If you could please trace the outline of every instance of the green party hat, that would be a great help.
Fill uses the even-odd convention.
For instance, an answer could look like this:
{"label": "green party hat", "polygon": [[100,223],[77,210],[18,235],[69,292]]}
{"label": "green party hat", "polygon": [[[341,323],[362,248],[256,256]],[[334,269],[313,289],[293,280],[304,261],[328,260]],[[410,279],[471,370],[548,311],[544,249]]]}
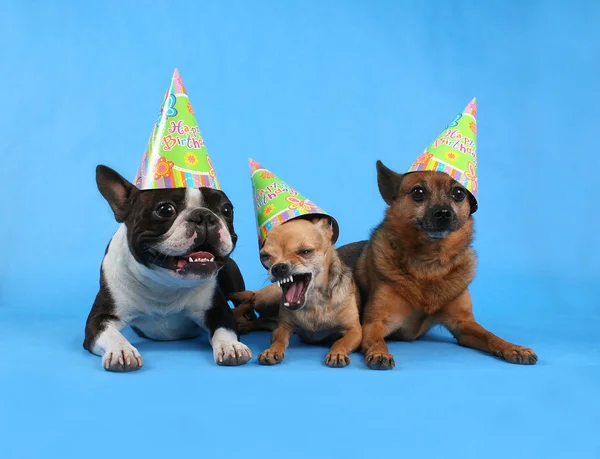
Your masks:
{"label": "green party hat", "polygon": [[328,217],[331,222],[334,234],[333,243],[337,241],[339,234],[339,228],[336,220],[322,209],[272,173],[253,160],[249,159],[254,200],[255,213],[257,220],[258,228],[259,250],[263,245],[269,232],[275,227],[283,224],[293,219],[312,215]]}
{"label": "green party hat", "polygon": [[476,99],[474,98],[437,137],[424,151],[411,166],[407,172],[426,171],[439,171],[448,174],[467,189],[473,195],[474,201],[473,213],[477,208],[477,198],[478,194],[476,140],[477,133],[476,112]]}
{"label": "green party hat", "polygon": [[152,189],[209,187],[216,189],[221,189],[205,145],[190,102],[178,70],[175,68],[170,87],[166,92],[158,118],[155,123],[146,149],[134,180],[135,185],[142,190]]}

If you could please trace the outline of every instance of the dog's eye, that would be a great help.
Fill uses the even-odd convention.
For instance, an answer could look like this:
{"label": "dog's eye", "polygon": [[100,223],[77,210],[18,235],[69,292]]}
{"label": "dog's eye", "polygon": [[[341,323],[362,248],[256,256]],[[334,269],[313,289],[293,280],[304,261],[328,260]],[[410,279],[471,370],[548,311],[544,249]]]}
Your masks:
{"label": "dog's eye", "polygon": [[459,202],[464,200],[466,196],[466,193],[464,189],[462,188],[457,187],[456,189],[455,187],[452,193],[454,199]]}
{"label": "dog's eye", "polygon": [[267,269],[269,269],[269,265],[271,258],[271,256],[270,255],[266,253],[262,253],[261,255],[260,253],[260,260],[262,265]]}
{"label": "dog's eye", "polygon": [[158,206],[155,211],[156,215],[164,219],[169,219],[173,217],[176,213],[175,207],[171,204],[165,203]]}
{"label": "dog's eye", "polygon": [[232,205],[227,203],[228,204],[223,205],[221,212],[226,218],[230,217],[232,215],[233,209]]}
{"label": "dog's eye", "polygon": [[298,251],[298,254],[302,256],[307,256],[314,252],[314,249],[302,249]]}
{"label": "dog's eye", "polygon": [[411,190],[411,196],[414,201],[421,201],[425,199],[425,193],[426,195],[424,188],[417,186]]}

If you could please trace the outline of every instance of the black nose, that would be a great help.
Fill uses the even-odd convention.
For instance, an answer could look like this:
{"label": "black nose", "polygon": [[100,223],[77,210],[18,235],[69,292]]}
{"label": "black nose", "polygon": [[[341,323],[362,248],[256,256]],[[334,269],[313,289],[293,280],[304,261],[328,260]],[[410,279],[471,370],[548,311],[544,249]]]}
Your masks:
{"label": "black nose", "polygon": [[434,211],[434,217],[438,220],[442,220],[442,221],[446,220],[450,220],[452,217],[452,211],[448,208],[441,208]]}
{"label": "black nose", "polygon": [[285,263],[278,263],[280,264],[276,264],[271,267],[271,271],[274,276],[277,277],[281,278],[288,277],[290,269],[289,265]]}
{"label": "black nose", "polygon": [[213,228],[216,226],[218,221],[216,216],[210,211],[206,209],[196,209],[190,213],[189,220],[199,225],[205,225],[209,228]]}

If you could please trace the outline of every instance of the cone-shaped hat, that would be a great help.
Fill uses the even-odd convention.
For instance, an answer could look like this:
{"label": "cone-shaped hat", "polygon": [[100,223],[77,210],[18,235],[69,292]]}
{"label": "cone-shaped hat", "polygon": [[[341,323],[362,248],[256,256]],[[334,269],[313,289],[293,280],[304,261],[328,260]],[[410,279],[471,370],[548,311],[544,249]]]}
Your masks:
{"label": "cone-shaped hat", "polygon": [[270,230],[293,219],[312,215],[328,217],[331,222],[333,230],[333,244],[337,241],[339,230],[336,220],[322,209],[272,173],[264,168],[251,158],[249,162],[253,191],[255,213],[257,220],[259,244],[259,249],[262,247]]}
{"label": "cone-shaped hat", "polygon": [[438,171],[447,173],[466,188],[472,195],[475,200],[475,209],[477,205],[478,188],[477,175],[477,154],[476,149],[477,143],[476,102],[475,97],[437,137],[424,151],[411,166],[407,172],[426,171]]}
{"label": "cone-shaped hat", "polygon": [[207,187],[221,189],[219,184],[195,117],[193,109],[178,71],[175,69],[170,86],[165,95],[158,119],[154,124],[148,144],[135,178],[134,183],[140,189],[190,188]]}

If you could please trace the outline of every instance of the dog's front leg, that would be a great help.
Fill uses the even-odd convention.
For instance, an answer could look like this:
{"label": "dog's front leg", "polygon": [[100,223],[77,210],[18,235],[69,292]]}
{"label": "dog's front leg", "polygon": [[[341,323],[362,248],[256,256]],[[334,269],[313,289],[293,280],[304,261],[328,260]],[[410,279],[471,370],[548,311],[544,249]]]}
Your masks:
{"label": "dog's front leg", "polygon": [[360,346],[362,338],[362,329],[357,317],[357,323],[355,324],[347,330],[343,337],[336,341],[331,348],[325,359],[326,365],[330,367],[339,367],[339,368],[347,366],[350,362],[349,354],[355,351]]}
{"label": "dog's front leg", "polygon": [[[279,304],[281,301],[281,288],[276,284],[271,284],[266,287],[256,292],[248,290],[232,294],[228,298],[234,305],[233,313],[237,323],[239,334],[247,334],[254,331],[266,330],[273,332],[278,326]],[[255,311],[260,315],[257,319]]]}
{"label": "dog's front leg", "polygon": [[393,357],[389,352],[385,339],[399,328],[403,318],[408,315],[410,308],[397,294],[392,288],[385,284],[380,284],[376,290],[370,294],[365,308],[362,332],[363,337],[361,347],[365,357],[365,363],[369,368],[379,370],[386,370],[395,368],[395,362]]}
{"label": "dog's front leg", "polygon": [[273,331],[272,336],[271,344],[270,348],[261,353],[258,358],[259,363],[263,365],[272,365],[281,363],[283,361],[286,349],[289,345],[289,340],[293,333],[293,332],[290,326],[284,323],[280,323],[278,327]]}
{"label": "dog's front leg", "polygon": [[[246,334],[255,331],[265,330],[268,331],[274,331],[278,325],[279,305],[281,301],[282,290],[277,284],[271,284],[258,291],[248,291],[238,292],[229,296],[229,300],[233,302],[235,307],[233,312],[237,322],[239,334]],[[254,311],[258,313],[260,317],[255,318]]]}
{"label": "dog's front leg", "polygon": [[468,289],[442,311],[442,323],[453,335],[457,340],[460,345],[478,350],[495,355],[511,363],[524,364],[533,364],[537,363],[538,358],[534,351],[528,348],[510,343],[493,334],[484,328],[475,321],[472,311],[472,304],[470,294]]}
{"label": "dog's front leg", "polygon": [[215,361],[218,365],[231,366],[241,365],[246,363],[251,359],[252,354],[249,348],[238,340],[236,321],[230,308],[225,298],[221,292],[216,291],[211,308],[205,311],[195,311],[191,312],[191,317],[199,325],[207,330],[209,334],[209,340],[213,350],[213,356]]}
{"label": "dog's front leg", "polygon": [[102,357],[102,365],[107,371],[124,372],[138,370],[143,366],[143,361],[141,356],[137,349],[129,343],[127,339],[122,335],[121,331],[126,327],[127,323],[113,314],[100,313],[96,310],[92,309],[86,324],[84,348],[94,354]]}

